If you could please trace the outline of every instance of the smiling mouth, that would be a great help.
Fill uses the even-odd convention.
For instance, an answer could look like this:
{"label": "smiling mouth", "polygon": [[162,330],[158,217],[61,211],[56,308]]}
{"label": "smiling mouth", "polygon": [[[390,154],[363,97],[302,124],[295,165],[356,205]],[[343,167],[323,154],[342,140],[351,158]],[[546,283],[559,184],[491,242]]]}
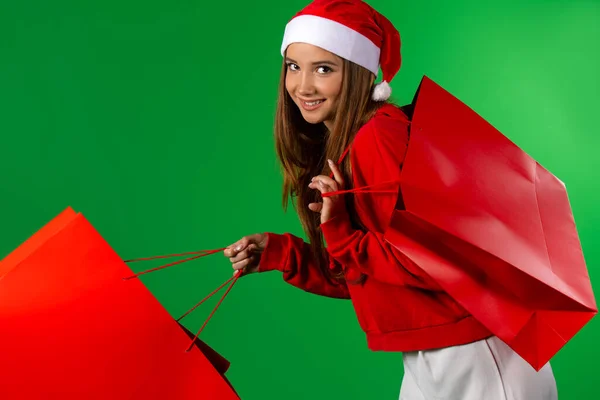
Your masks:
{"label": "smiling mouth", "polygon": [[304,104],[310,107],[317,105],[325,101],[323,100],[317,100],[315,101],[309,101],[311,102],[306,101],[302,101]]}
{"label": "smiling mouth", "polygon": [[300,100],[302,107],[303,108],[307,111],[312,111],[320,107],[326,100],[325,99],[322,99],[318,100],[310,101]]}

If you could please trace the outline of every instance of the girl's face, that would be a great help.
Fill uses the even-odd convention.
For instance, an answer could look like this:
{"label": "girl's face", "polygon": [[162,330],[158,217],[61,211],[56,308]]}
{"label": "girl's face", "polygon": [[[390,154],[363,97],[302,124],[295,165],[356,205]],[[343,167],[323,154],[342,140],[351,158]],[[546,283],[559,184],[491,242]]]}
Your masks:
{"label": "girl's face", "polygon": [[314,124],[323,122],[331,132],[339,94],[341,90],[343,71],[343,59],[327,51],[313,45],[301,43],[294,43],[287,48],[286,59],[287,69],[285,83],[287,91],[300,110],[303,117],[307,122]]}

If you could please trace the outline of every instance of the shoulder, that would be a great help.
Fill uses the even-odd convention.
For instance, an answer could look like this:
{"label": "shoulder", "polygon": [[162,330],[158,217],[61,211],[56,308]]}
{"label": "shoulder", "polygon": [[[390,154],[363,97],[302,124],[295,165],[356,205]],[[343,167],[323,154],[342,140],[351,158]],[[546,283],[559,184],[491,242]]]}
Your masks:
{"label": "shoulder", "polygon": [[390,146],[400,148],[407,146],[408,140],[408,133],[409,119],[405,113],[398,106],[388,103],[379,108],[373,117],[359,129],[355,137],[352,145],[352,149],[355,153],[363,153],[363,150],[369,151],[382,146],[386,147]]}
{"label": "shoulder", "polygon": [[398,179],[403,162],[408,146],[408,133],[409,121],[406,115],[398,106],[391,104],[384,104],[376,113],[357,133],[350,147],[350,155],[352,166],[353,182],[354,186],[363,186]]}

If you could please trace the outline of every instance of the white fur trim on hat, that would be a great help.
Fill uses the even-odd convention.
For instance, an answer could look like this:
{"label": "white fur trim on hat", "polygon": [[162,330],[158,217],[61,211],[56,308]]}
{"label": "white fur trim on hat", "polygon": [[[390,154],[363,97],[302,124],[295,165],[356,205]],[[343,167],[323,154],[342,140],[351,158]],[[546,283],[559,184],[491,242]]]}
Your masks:
{"label": "white fur trim on hat", "polygon": [[281,51],[282,57],[289,45],[293,43],[299,42],[311,44],[324,49],[341,57],[357,64],[373,72],[377,77],[379,68],[380,48],[365,36],[354,30],[344,25],[332,20],[312,15],[302,15],[292,19],[286,26]]}

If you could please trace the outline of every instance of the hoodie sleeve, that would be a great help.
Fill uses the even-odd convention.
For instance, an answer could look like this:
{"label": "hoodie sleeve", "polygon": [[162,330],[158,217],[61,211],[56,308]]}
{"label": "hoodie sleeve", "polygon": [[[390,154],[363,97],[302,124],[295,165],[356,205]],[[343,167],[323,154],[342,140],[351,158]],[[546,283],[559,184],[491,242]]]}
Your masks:
{"label": "hoodie sleeve", "polygon": [[325,277],[323,273],[316,263],[309,244],[302,239],[289,233],[282,234],[278,234],[267,232],[268,240],[267,245],[261,256],[259,267],[259,272],[265,272],[273,270],[278,270],[282,272],[284,281],[307,292],[332,298],[349,299],[350,297],[346,283],[334,281]]}
{"label": "hoodie sleeve", "polygon": [[[361,216],[364,225],[369,226],[367,231],[354,229],[347,214],[337,216],[320,225],[326,242],[329,255],[344,266],[352,266],[375,280],[395,285],[416,287],[427,290],[440,290],[439,286],[413,262],[384,239],[384,234],[390,221],[397,199],[393,194],[356,193],[355,198],[357,209],[361,208]],[[399,179],[401,170],[408,144],[408,123],[386,116],[378,116],[368,123],[357,135],[350,153],[355,186],[366,186]]]}

